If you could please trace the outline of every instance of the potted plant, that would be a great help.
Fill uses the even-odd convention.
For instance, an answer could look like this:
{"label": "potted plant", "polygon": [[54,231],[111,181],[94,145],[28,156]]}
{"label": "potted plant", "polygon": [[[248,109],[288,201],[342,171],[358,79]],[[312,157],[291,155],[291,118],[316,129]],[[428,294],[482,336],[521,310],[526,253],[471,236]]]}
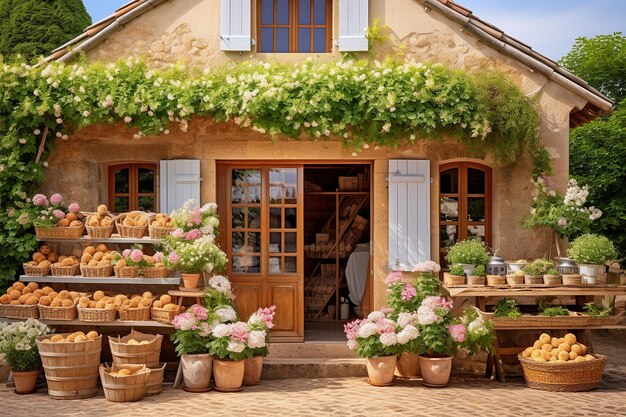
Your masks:
{"label": "potted plant", "polygon": [[209,346],[212,339],[212,331],[217,322],[214,315],[201,305],[195,304],[182,313],[175,316],[172,322],[176,332],[170,337],[176,346],[175,351],[180,356],[185,390],[192,392],[204,392],[209,390],[211,377],[212,363],[212,358],[209,352]]}
{"label": "potted plant", "polygon": [[452,299],[440,296],[430,296],[425,298],[417,313],[420,334],[417,342],[420,354],[420,367],[423,379],[423,384],[430,387],[447,387],[450,375],[453,357],[462,346],[472,354],[476,353],[480,349],[492,350],[494,336],[492,324],[483,320],[475,311],[469,310],[465,311],[462,317],[454,317],[452,312],[453,304]]}
{"label": "potted plant", "polygon": [[244,359],[244,368],[243,385],[257,385],[260,380],[263,363],[263,358],[268,355],[269,334],[270,330],[274,325],[273,321],[275,314],[276,306],[274,305],[268,308],[261,308],[251,315],[247,323],[250,332],[248,337],[247,344],[252,356]]}
{"label": "potted plant", "polygon": [[517,270],[511,272],[506,275],[506,283],[509,285],[520,285],[524,283],[526,273],[522,270]]}
{"label": "potted plant", "polygon": [[603,275],[603,269],[605,263],[616,258],[617,253],[613,244],[609,239],[604,236],[595,234],[585,234],[575,239],[571,244],[568,250],[568,256],[576,261],[579,267],[580,273],[583,277],[584,282],[591,284],[595,284],[598,276]]}
{"label": "potted plant", "polygon": [[484,265],[488,262],[489,258],[487,250],[481,241],[473,239],[456,242],[447,252],[446,259],[450,265],[458,264],[462,265],[467,276],[471,276],[475,267],[478,265]]}
{"label": "potted plant", "polygon": [[560,285],[561,283],[561,276],[559,273],[558,269],[553,265],[549,267],[544,271],[543,279],[544,283],[548,285]]}
{"label": "potted plant", "polygon": [[543,259],[537,259],[532,262],[526,265],[523,269],[525,273],[525,284],[532,285],[538,285],[543,284],[543,276],[547,270],[554,267],[554,265],[551,261]]}
{"label": "potted plant", "polygon": [[468,283],[468,285],[473,286],[484,286],[486,281],[486,270],[484,265],[478,265],[474,270],[472,275],[467,277]]}
{"label": "potted plant", "polygon": [[461,285],[465,284],[465,271],[462,265],[458,264],[454,264],[450,267],[449,271],[444,273],[444,284],[448,286]]}
{"label": "potted plant", "polygon": [[387,386],[392,384],[398,355],[405,349],[407,344],[419,336],[419,331],[413,324],[413,314],[408,317],[404,317],[404,327],[397,322],[390,318],[391,309],[384,311],[375,311],[369,314],[367,318],[346,324],[344,328],[348,341],[348,347],[366,359],[368,374],[368,383],[375,386]]}
{"label": "potted plant", "polygon": [[[242,390],[245,368],[244,359],[252,357],[253,353],[251,348],[248,344],[250,337],[251,330],[247,323],[239,321],[235,323],[223,323],[219,324],[214,328],[212,333],[213,339],[210,344],[210,352],[213,357],[213,367],[215,387],[216,391],[229,392],[234,392]],[[256,334],[252,336],[254,342]]]}
{"label": "potted plant", "polygon": [[29,394],[34,392],[38,375],[41,367],[41,360],[36,342],[36,338],[51,333],[50,329],[44,324],[35,319],[29,319],[24,322],[6,323],[0,323],[0,354],[2,358],[12,369],[12,373],[16,388],[15,391],[19,394]]}

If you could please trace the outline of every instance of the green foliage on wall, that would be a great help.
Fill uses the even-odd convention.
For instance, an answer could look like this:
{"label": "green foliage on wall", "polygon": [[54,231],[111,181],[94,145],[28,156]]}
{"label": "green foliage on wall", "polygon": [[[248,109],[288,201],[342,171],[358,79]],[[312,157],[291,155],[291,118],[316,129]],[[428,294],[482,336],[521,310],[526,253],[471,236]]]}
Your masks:
{"label": "green foliage on wall", "polygon": [[0,54],[6,57],[20,54],[27,59],[40,56],[47,56],[56,48],[82,33],[83,29],[91,24],[91,19],[84,6],[82,0],[0,0],[0,50]]}
{"label": "green foliage on wall", "polygon": [[[7,211],[22,191],[32,191],[43,175],[47,156],[55,140],[64,140],[76,129],[95,124],[121,123],[133,129],[129,134],[139,141],[147,135],[170,134],[170,129],[186,130],[193,117],[208,117],[218,122],[233,121],[237,124],[276,137],[286,137],[292,140],[341,138],[345,147],[357,152],[364,148],[386,146],[395,147],[420,141],[454,138],[476,156],[491,155],[497,163],[511,163],[526,151],[534,155],[543,149],[538,138],[539,117],[533,104],[501,74],[492,72],[475,75],[449,69],[439,64],[343,61],[316,65],[311,60],[295,65],[259,63],[243,63],[224,68],[204,71],[177,66],[157,71],[149,70],[145,63],[131,59],[108,65],[78,63],[71,65],[52,63],[33,67],[25,64],[0,64],[0,211]],[[35,155],[47,126],[49,130],[47,145],[40,163],[35,163]],[[20,262],[27,256],[26,251],[17,251],[11,255]],[[537,171],[548,171],[549,165],[535,167]]]}

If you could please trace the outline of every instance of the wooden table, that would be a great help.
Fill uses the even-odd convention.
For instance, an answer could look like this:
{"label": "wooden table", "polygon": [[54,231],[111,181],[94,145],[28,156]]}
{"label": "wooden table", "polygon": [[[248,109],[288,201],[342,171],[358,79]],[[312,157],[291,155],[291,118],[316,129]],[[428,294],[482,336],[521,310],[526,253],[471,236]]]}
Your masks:
{"label": "wooden table", "polygon": [[180,307],[182,307],[184,302],[185,298],[195,298],[195,303],[203,306],[203,301],[205,294],[200,291],[189,291],[171,290],[167,293],[173,297],[177,297],[177,302]]}
{"label": "wooden table", "polygon": [[[532,297],[536,298],[547,297],[574,297],[580,307],[584,304],[584,298],[590,296],[603,296],[608,298],[620,295],[626,295],[626,285],[618,285],[550,286],[545,285],[533,286],[520,285],[519,286],[485,287],[451,286],[446,288],[451,297],[474,297],[476,305],[481,311],[485,312],[488,301],[499,298]],[[591,347],[591,340],[586,330],[593,329],[625,329],[626,325],[568,325],[566,329],[562,326],[540,325],[515,325],[509,322],[506,326],[495,324],[496,335],[495,346],[495,352],[489,354],[486,372],[486,377],[490,378],[495,365],[496,378],[504,382],[505,378],[501,356],[517,356],[525,347],[501,347],[499,341],[498,332],[526,330],[568,330],[576,333],[581,342]]]}

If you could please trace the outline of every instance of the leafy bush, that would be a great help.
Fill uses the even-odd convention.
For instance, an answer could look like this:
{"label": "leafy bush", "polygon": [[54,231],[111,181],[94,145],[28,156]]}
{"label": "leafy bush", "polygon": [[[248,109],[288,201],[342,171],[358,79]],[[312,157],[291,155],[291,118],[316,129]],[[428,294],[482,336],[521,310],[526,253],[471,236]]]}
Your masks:
{"label": "leafy bush", "polygon": [[483,277],[481,276],[486,276],[486,270],[484,265],[478,265],[474,270],[472,275],[474,276]]}
{"label": "leafy bush", "polygon": [[505,299],[500,300],[494,308],[494,317],[516,318],[521,316],[521,312],[515,299]]}
{"label": "leafy bush", "polygon": [[489,258],[487,250],[482,242],[474,239],[471,239],[458,242],[449,248],[446,258],[449,264],[464,264],[483,265],[488,262]]}
{"label": "leafy bush", "polygon": [[552,317],[563,316],[569,316],[569,311],[565,307],[561,306],[555,306],[548,303],[541,301],[539,307],[540,315]]}
{"label": "leafy bush", "polygon": [[585,311],[587,311],[590,317],[609,317],[613,309],[609,306],[605,305],[599,306],[593,302],[588,302],[583,307]]}
{"label": "leafy bush", "polygon": [[454,275],[461,276],[465,274],[463,266],[458,264],[455,264],[454,266],[453,264],[449,271],[449,274]]}
{"label": "leafy bush", "polygon": [[586,234],[574,240],[570,245],[568,252],[568,256],[573,259],[579,264],[603,265],[608,261],[616,259],[617,253],[613,244],[607,237],[594,234]]}

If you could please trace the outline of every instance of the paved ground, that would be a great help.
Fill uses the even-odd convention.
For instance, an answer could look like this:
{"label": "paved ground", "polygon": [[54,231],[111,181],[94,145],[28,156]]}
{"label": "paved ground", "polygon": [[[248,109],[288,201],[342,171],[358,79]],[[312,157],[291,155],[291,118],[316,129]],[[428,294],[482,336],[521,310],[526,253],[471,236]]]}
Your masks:
{"label": "paved ground", "polygon": [[379,388],[368,385],[363,378],[298,379],[267,381],[238,393],[217,393],[192,394],[179,390],[165,389],[161,395],[146,398],[139,402],[119,404],[107,402],[102,395],[91,399],[68,401],[51,400],[43,392],[27,396],[19,396],[0,385],[0,416],[78,416],[89,415],[118,416],[218,416],[387,416],[391,415],[412,416],[543,416],[626,416],[626,350],[624,346],[625,334],[600,333],[593,338],[596,351],[608,354],[613,358],[605,371],[603,383],[597,391],[583,393],[553,393],[528,389],[520,379],[504,383],[478,379],[454,379],[447,389],[432,389],[423,387],[417,382],[399,381],[392,387]]}

